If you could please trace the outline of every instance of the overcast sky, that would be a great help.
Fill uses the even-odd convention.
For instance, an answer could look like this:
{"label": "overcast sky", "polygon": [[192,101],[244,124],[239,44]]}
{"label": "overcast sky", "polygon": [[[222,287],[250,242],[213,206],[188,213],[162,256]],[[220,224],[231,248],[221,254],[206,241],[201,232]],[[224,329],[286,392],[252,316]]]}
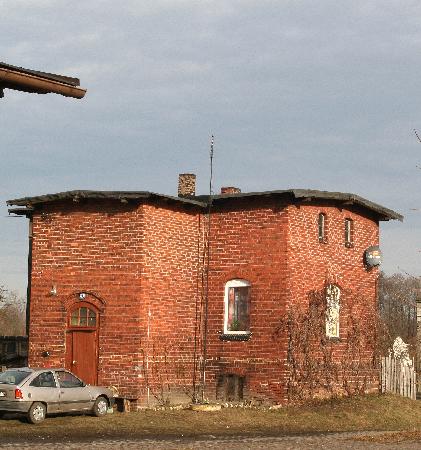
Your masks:
{"label": "overcast sky", "polygon": [[381,245],[384,256],[383,269],[390,273],[402,271],[421,276],[421,169],[421,147],[412,130],[421,127],[421,1],[359,1],[171,0],[80,1],[50,0],[0,0],[0,16],[2,20],[0,60],[13,65],[77,77],[88,91],[84,100],[69,99],[55,94],[37,95],[6,90],[0,105],[1,122],[0,199],[0,283],[23,294],[26,288],[27,219],[7,217],[6,199],[77,189],[142,190],[176,195],[178,172],[195,172],[198,176],[198,193],[207,193],[210,134],[215,134],[215,192],[223,185],[237,185],[243,192],[293,188],[307,188],[355,193],[404,214],[404,223],[385,222],[381,227]]}

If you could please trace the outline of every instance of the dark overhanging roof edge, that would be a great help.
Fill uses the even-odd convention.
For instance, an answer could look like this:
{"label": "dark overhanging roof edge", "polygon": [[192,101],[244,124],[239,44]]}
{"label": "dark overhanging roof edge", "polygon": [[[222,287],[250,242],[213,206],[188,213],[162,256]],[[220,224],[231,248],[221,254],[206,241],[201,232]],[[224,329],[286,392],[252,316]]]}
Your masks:
{"label": "dark overhanging roof edge", "polygon": [[24,197],[16,199],[7,200],[7,206],[29,206],[56,201],[64,200],[97,199],[128,200],[136,200],[152,198],[174,201],[201,207],[205,207],[206,204],[195,199],[171,196],[145,191],[105,191],[83,190],[75,190],[71,191],[68,191],[31,197]]}
{"label": "dark overhanging roof edge", "polygon": [[296,189],[294,194],[296,198],[306,198],[311,197],[311,193],[316,193],[315,198],[331,200],[336,200],[340,202],[348,202],[352,204],[356,204],[362,206],[375,212],[380,215],[384,216],[385,220],[391,219],[396,220],[403,222],[404,216],[390,209],[376,203],[368,200],[358,195],[350,193],[333,192],[325,191],[316,191]]}
{"label": "dark overhanging roof edge", "polygon": [[[308,198],[323,199],[343,202],[347,202],[359,205],[373,211],[383,218],[380,220],[398,220],[402,222],[404,218],[402,215],[390,209],[368,200],[355,194],[328,191],[324,191],[304,189],[289,189],[287,190],[277,190],[258,192],[236,193],[231,194],[215,195],[212,196],[212,202],[217,202],[225,200],[237,198],[256,197],[268,196],[289,195],[293,196],[297,200]],[[202,195],[195,198],[205,199],[209,199],[209,196]]]}
{"label": "dark overhanging roof edge", "polygon": [[27,217],[31,215],[33,211],[33,208],[23,207],[19,207],[21,208],[9,208],[8,211],[8,215],[13,214],[17,216],[25,216]]}
{"label": "dark overhanging roof edge", "polygon": [[[54,201],[71,199],[75,200],[87,198],[96,199],[129,200],[150,199],[157,199],[168,200],[202,208],[207,207],[209,202],[209,195],[205,195],[185,197],[180,197],[172,196],[145,191],[105,191],[83,190],[68,191],[32,197],[25,197],[6,201],[8,206],[18,206],[31,207],[34,205]],[[211,196],[212,203],[230,199],[252,197],[289,195],[298,200],[308,198],[323,199],[359,205],[376,213],[380,218],[380,220],[396,220],[403,221],[403,216],[397,212],[365,199],[355,194],[347,193],[301,189],[291,189],[287,190],[279,190],[230,194],[216,195]],[[13,213],[13,209],[8,211]]]}

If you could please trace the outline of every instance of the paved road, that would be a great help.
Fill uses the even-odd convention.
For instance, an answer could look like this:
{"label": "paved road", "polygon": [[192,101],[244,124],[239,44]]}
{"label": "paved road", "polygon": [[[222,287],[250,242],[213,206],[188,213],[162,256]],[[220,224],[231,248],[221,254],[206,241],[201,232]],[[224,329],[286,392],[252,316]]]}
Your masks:
{"label": "paved road", "polygon": [[412,442],[408,441],[400,443],[390,444],[375,443],[353,439],[360,436],[375,436],[376,433],[371,432],[363,433],[337,433],[300,436],[272,437],[238,437],[220,438],[213,436],[208,436],[198,439],[185,438],[181,437],[168,440],[150,439],[133,440],[127,439],[105,440],[100,439],[93,442],[57,442],[25,443],[21,442],[11,443],[0,443],[0,449],[21,450],[33,450],[40,449],[45,450],[62,449],[90,449],[94,450],[99,449],[105,450],[118,449],[180,449],[184,450],[205,449],[219,449],[223,448],[236,450],[253,449],[319,449],[340,450],[355,449],[359,450],[376,449],[382,450],[397,449],[421,449],[421,442]]}

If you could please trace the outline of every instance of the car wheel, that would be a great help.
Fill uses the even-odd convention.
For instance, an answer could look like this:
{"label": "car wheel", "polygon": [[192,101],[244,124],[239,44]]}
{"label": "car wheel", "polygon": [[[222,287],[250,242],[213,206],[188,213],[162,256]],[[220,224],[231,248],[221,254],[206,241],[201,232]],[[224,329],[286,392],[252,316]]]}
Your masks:
{"label": "car wheel", "polygon": [[108,402],[106,398],[102,396],[101,396],[97,398],[93,407],[93,414],[98,417],[103,416],[107,414],[108,406]]}
{"label": "car wheel", "polygon": [[28,419],[30,423],[35,424],[42,422],[45,418],[46,416],[46,406],[42,403],[38,402],[34,402],[30,408],[28,412]]}

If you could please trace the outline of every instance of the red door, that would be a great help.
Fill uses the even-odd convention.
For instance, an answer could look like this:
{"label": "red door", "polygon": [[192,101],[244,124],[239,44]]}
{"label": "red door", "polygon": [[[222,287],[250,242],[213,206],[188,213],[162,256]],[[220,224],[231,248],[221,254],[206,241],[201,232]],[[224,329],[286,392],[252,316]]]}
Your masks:
{"label": "red door", "polygon": [[98,317],[97,311],[91,305],[79,303],[75,308],[71,310],[69,318],[69,325],[67,338],[66,367],[88,384],[97,384],[98,340],[98,333],[97,331]]}

